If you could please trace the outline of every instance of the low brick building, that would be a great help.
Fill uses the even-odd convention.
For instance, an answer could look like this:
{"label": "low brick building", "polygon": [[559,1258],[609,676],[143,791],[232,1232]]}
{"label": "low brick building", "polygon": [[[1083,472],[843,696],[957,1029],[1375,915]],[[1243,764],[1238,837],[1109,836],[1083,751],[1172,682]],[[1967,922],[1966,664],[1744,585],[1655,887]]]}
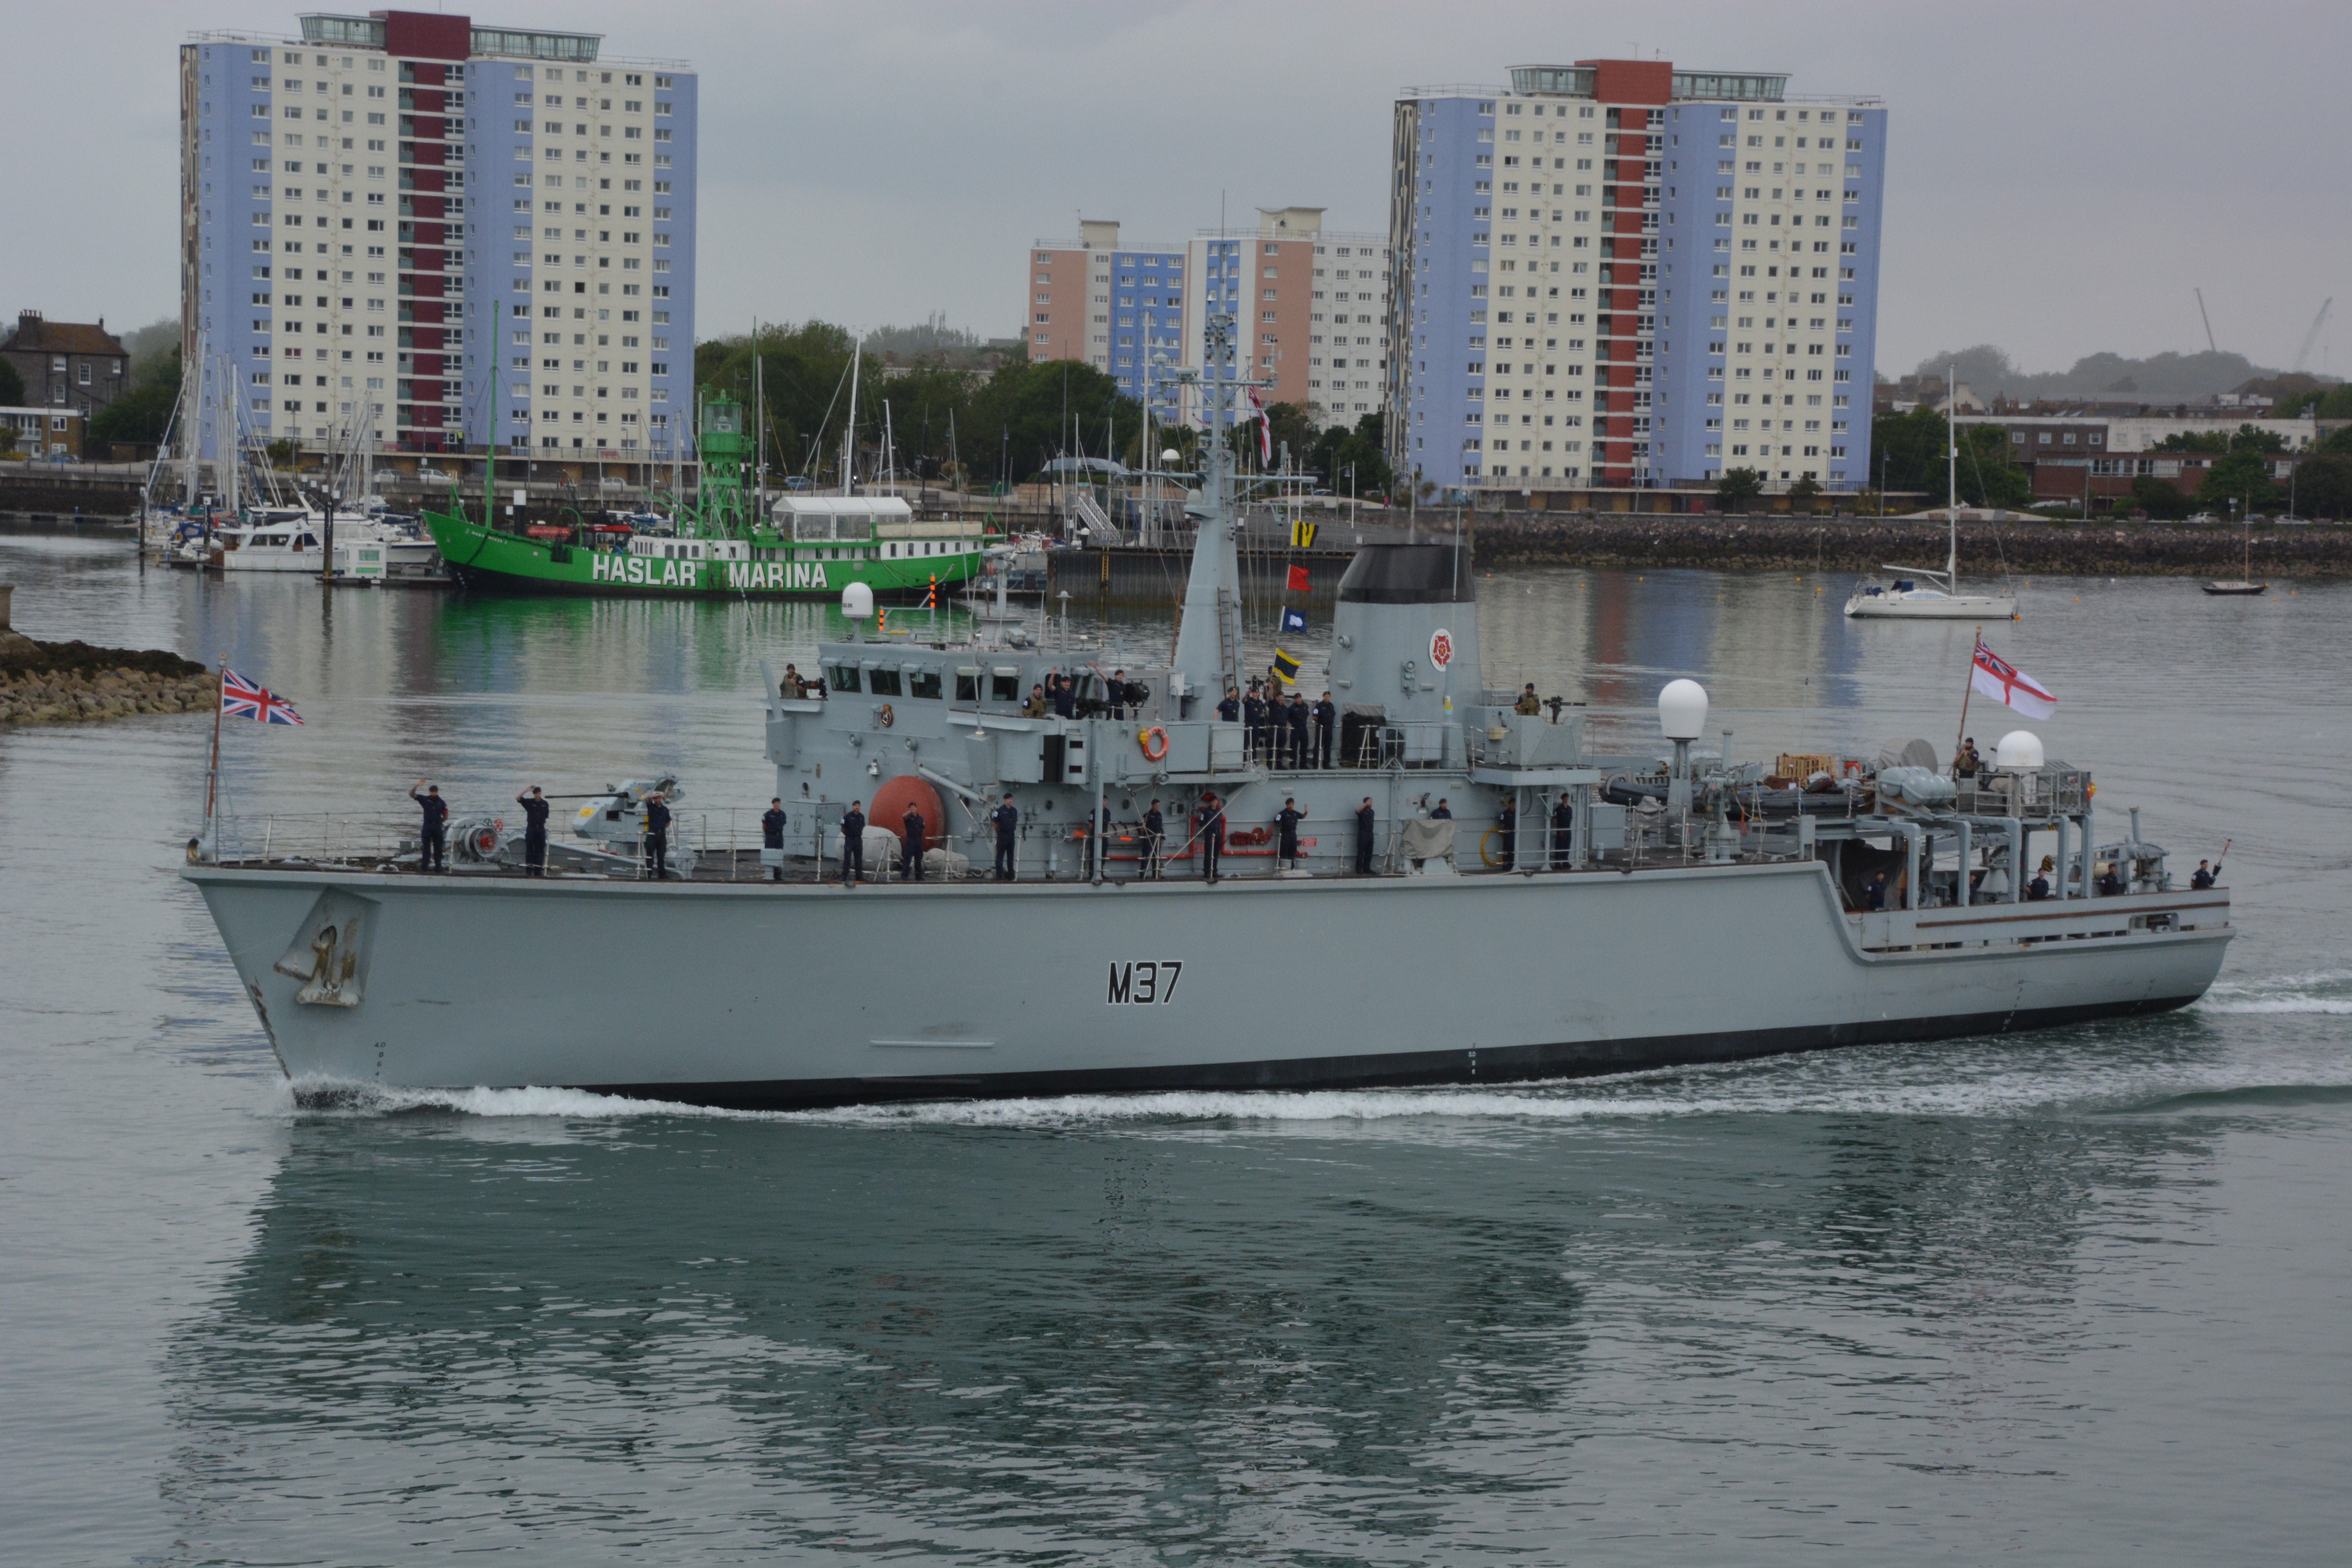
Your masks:
{"label": "low brick building", "polygon": [[25,404],[54,410],[67,410],[86,419],[129,390],[129,353],[120,340],[105,329],[102,319],[95,324],[48,321],[37,311],[21,311],[16,331],[0,346],[0,355],[14,366],[25,386]]}
{"label": "low brick building", "polygon": [[0,407],[0,428],[15,433],[15,441],[6,458],[16,460],[58,456],[84,457],[84,420],[78,409],[29,406]]}

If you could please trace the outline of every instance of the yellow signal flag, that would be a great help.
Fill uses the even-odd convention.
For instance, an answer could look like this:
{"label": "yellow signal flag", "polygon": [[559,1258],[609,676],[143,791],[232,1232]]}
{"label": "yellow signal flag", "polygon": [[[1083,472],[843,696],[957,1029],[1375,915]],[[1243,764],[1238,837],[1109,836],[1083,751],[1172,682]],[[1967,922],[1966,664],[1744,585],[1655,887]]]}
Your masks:
{"label": "yellow signal flag", "polygon": [[1294,519],[1291,531],[1291,542],[1293,549],[1312,549],[1318,526],[1316,522]]}

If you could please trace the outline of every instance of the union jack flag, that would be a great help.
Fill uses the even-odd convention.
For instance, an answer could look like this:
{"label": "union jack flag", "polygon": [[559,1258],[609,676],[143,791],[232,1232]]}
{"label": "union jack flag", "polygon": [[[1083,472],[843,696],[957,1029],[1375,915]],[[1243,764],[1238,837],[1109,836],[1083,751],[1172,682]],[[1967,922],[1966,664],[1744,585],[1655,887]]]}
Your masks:
{"label": "union jack flag", "polygon": [[222,674],[221,710],[225,715],[247,718],[268,724],[299,724],[303,722],[289,702],[224,668]]}
{"label": "union jack flag", "polygon": [[1971,684],[1974,689],[2032,718],[2047,720],[2054,714],[2056,700],[2053,695],[1978,641],[1974,651]]}

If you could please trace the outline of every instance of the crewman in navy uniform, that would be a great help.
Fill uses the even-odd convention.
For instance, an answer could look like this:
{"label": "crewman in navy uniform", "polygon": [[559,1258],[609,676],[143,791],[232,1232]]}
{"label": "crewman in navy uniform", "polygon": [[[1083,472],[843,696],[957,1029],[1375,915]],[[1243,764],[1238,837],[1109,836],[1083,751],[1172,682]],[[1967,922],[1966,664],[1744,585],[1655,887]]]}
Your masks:
{"label": "crewman in navy uniform", "polygon": [[1431,820],[1452,820],[1453,816],[1448,800],[1444,797],[1441,797],[1431,814]]}
{"label": "crewman in navy uniform", "polygon": [[1075,718],[1076,689],[1075,680],[1067,675],[1057,675],[1053,678],[1051,698],[1053,711],[1056,717],[1066,719]]}
{"label": "crewman in navy uniform", "polygon": [[1212,885],[1218,879],[1220,857],[1223,849],[1225,817],[1223,805],[1212,791],[1204,795],[1199,815],[1198,835],[1203,858],[1203,878]]}
{"label": "crewman in navy uniform", "polygon": [[1316,758],[1312,765],[1319,769],[1328,769],[1332,764],[1335,750],[1335,732],[1337,710],[1329,691],[1326,689],[1312,709],[1317,735]]}
{"label": "crewman in navy uniform", "polygon": [[1885,910],[1889,891],[1885,872],[1875,874],[1868,886],[1866,900],[1868,909],[1874,911]]}
{"label": "crewman in navy uniform", "polygon": [[1551,868],[1556,870],[1567,870],[1570,865],[1573,825],[1573,812],[1570,795],[1563,791],[1550,815],[1551,835]]}
{"label": "crewman in navy uniform", "polygon": [[843,849],[842,854],[842,881],[853,889],[864,873],[863,837],[867,822],[862,811],[862,800],[854,800],[842,819]]}
{"label": "crewman in navy uniform", "polygon": [[761,819],[764,848],[779,852],[779,862],[771,868],[770,879],[779,881],[782,879],[781,855],[783,846],[783,834],[787,820],[780,797],[772,797],[771,805]]}
{"label": "crewman in navy uniform", "polygon": [[911,880],[921,880],[926,841],[926,822],[918,805],[910,802],[902,818],[901,824],[903,842],[902,875]]}
{"label": "crewman in navy uniform", "polygon": [[547,826],[551,807],[539,786],[533,786],[515,798],[524,813],[526,824],[524,838],[525,871],[527,877],[544,877],[547,846]]}
{"label": "crewman in navy uniform", "polygon": [[1245,732],[1246,755],[1254,759],[1263,756],[1266,750],[1265,702],[1254,679],[1242,703]]}
{"label": "crewman in navy uniform", "polygon": [[448,806],[439,795],[437,787],[419,779],[409,793],[410,797],[417,802],[422,811],[420,869],[446,871],[446,828]]}
{"label": "crewman in navy uniform", "polygon": [[1005,881],[1016,880],[1016,838],[1020,815],[1011,793],[1007,791],[999,805],[992,811],[988,819],[996,830],[994,870],[996,879]]}
{"label": "crewman in navy uniform", "polygon": [[1359,875],[1371,876],[1377,816],[1371,797],[1366,796],[1355,815],[1355,872]]}
{"label": "crewman in navy uniform", "polygon": [[1277,860],[1294,868],[1299,856],[1298,826],[1305,815],[1297,809],[1294,798],[1286,796],[1283,809],[1275,817],[1278,834]]}
{"label": "crewman in navy uniform", "polygon": [[2207,890],[2216,887],[2221,870],[2219,862],[2209,866],[2205,860],[2200,859],[2199,866],[2190,879],[2190,888],[2195,890]]}
{"label": "crewman in navy uniform", "polygon": [[667,874],[667,833],[672,816],[661,793],[656,792],[646,796],[644,805],[645,848],[646,858],[654,879],[664,879]]}
{"label": "crewman in navy uniform", "polygon": [[1165,821],[1160,800],[1154,798],[1143,818],[1144,832],[1141,875],[1144,879],[1160,879],[1161,872],[1161,859],[1164,847]]}
{"label": "crewman in navy uniform", "polygon": [[1218,719],[1226,722],[1234,722],[1239,721],[1241,710],[1240,698],[1234,689],[1229,687],[1217,707]]}
{"label": "crewman in navy uniform", "polygon": [[1115,719],[1126,718],[1129,700],[1128,685],[1123,668],[1114,670],[1107,685],[1106,696],[1110,709],[1110,716]]}
{"label": "crewman in navy uniform", "polygon": [[1292,766],[1302,769],[1313,766],[1309,728],[1309,710],[1302,693],[1293,693],[1288,700],[1287,713],[1290,733],[1290,761]]}

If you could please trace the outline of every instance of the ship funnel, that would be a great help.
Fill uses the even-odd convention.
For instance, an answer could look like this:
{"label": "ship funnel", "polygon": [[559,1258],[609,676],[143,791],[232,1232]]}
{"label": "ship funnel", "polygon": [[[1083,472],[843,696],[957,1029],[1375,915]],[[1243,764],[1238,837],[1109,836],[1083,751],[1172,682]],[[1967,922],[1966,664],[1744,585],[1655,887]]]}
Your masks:
{"label": "ship funnel", "polygon": [[1684,679],[1670,682],[1661,692],[1658,700],[1659,716],[1662,731],[1667,739],[1681,742],[1695,741],[1704,732],[1710,701],[1703,687],[1694,680]]}
{"label": "ship funnel", "polygon": [[1454,703],[1480,701],[1483,684],[1474,582],[1468,549],[1453,543],[1381,543],[1360,546],[1338,584],[1328,673],[1336,699],[1348,712],[1376,711],[1388,725],[1429,725],[1424,740],[1439,726],[1460,723]]}

